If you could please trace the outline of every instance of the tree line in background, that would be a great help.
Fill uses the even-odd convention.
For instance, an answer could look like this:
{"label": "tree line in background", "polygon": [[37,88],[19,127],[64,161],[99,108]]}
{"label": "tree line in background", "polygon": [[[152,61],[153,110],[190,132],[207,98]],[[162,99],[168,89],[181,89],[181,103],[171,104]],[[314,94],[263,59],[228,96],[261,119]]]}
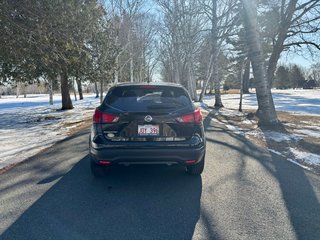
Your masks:
{"label": "tree line in background", "polygon": [[320,86],[320,64],[314,64],[314,65],[309,68],[309,69],[304,71],[303,68],[302,68],[297,65],[292,65],[286,66],[280,65],[277,69],[274,80],[272,84],[273,87],[280,89],[296,88],[311,89]]}
{"label": "tree line in background", "polygon": [[260,124],[278,124],[270,88],[301,87],[302,81],[319,80],[319,64],[313,65],[306,77],[298,66],[278,66],[281,54],[293,52],[311,59],[319,57],[319,42],[320,4],[318,0],[164,0],[52,0],[0,0],[0,65],[1,83],[8,83],[18,86],[34,82],[45,82],[52,100],[52,92],[58,85],[62,96],[62,109],[72,109],[70,91],[75,85],[82,99],[82,85],[90,83],[95,85],[95,91],[101,98],[108,85],[120,82],[148,82],[158,78],[164,81],[179,83],[186,87],[193,99],[202,101],[205,94],[210,93],[215,94],[215,107],[223,107],[220,92],[222,87],[239,87],[242,93],[248,93],[250,87],[256,88]]}
{"label": "tree line in background", "polygon": [[[293,89],[297,88],[306,89],[312,89],[320,86],[320,63],[314,64],[307,68],[305,68],[296,64],[283,65],[279,65],[276,70],[274,78],[271,84],[272,88],[283,89]],[[241,83],[235,74],[229,74],[226,78],[223,84],[223,90],[226,91],[230,89],[242,89],[248,93],[249,89],[255,87],[254,78],[249,78],[249,74],[244,77],[248,79],[244,80],[247,82],[246,86],[241,86]]]}

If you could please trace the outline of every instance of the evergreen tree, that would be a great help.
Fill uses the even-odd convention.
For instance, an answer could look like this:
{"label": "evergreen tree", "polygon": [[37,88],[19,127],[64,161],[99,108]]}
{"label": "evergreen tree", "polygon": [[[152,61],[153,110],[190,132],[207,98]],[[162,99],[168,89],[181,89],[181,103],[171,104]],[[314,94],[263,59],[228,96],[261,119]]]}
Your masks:
{"label": "evergreen tree", "polygon": [[275,79],[273,85],[275,88],[282,89],[287,89],[291,87],[291,82],[289,76],[289,69],[287,67],[283,66],[279,66],[276,72]]}
{"label": "evergreen tree", "polygon": [[302,88],[306,80],[304,74],[302,70],[299,66],[295,64],[290,69],[290,75],[289,73],[290,81],[290,87],[293,88]]}

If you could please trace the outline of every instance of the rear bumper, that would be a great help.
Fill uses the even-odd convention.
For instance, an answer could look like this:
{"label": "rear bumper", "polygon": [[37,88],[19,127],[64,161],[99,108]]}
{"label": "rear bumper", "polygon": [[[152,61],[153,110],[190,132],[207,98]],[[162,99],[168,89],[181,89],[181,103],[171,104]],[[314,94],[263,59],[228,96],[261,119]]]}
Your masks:
{"label": "rear bumper", "polygon": [[195,164],[202,160],[202,159],[205,154],[205,145],[201,145],[203,146],[188,148],[177,147],[173,148],[114,148],[96,149],[91,147],[90,150],[91,160],[97,164],[99,164],[99,161],[107,161],[113,164],[122,164],[126,165],[135,164],[169,164],[191,165],[185,162],[191,160],[196,160],[191,164]]}

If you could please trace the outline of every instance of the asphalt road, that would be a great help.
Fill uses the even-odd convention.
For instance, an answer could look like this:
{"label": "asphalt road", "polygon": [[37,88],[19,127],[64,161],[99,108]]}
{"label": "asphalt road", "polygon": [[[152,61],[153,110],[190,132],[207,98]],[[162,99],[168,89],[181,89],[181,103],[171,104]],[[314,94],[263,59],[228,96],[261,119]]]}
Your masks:
{"label": "asphalt road", "polygon": [[297,166],[275,155],[270,154],[206,118],[207,147],[205,171],[201,177],[188,176],[181,167],[133,166],[116,169],[103,179],[94,179],[89,172],[89,159],[87,155],[88,130],[82,131],[6,172],[0,175],[0,239],[24,240],[41,239],[65,239],[69,240],[94,239],[248,239],[320,239],[320,177]]}

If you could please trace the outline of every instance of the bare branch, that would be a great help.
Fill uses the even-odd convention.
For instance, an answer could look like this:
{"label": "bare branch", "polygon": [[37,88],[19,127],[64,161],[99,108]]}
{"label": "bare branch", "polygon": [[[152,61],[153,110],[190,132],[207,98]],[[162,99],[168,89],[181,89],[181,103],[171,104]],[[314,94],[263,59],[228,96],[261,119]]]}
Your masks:
{"label": "bare branch", "polygon": [[301,45],[309,45],[313,46],[319,50],[320,50],[320,48],[319,44],[313,43],[315,42],[305,41],[301,41],[299,42],[295,42],[284,44],[284,48],[285,47],[295,46],[302,47]]}

